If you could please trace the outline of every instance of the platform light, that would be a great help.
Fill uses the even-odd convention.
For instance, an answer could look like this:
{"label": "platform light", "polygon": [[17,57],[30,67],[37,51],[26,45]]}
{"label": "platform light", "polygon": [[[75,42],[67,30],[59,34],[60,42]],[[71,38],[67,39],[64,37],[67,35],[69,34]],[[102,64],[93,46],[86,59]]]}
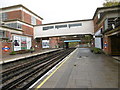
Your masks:
{"label": "platform light", "polygon": [[78,36],[74,36],[72,37],[76,37]]}

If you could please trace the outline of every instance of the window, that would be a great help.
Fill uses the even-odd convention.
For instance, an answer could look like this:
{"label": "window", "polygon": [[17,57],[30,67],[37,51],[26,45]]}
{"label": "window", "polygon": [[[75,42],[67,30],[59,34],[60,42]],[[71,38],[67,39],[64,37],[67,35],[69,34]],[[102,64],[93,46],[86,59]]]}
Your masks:
{"label": "window", "polygon": [[7,13],[2,13],[2,21],[7,20]]}
{"label": "window", "polygon": [[5,38],[6,37],[5,32],[5,31],[0,30],[0,38]]}
{"label": "window", "polygon": [[113,20],[116,18],[108,18],[108,28],[112,29],[112,25],[115,25],[115,21]]}
{"label": "window", "polygon": [[31,24],[36,25],[36,18],[32,16],[31,19]]}
{"label": "window", "polygon": [[53,29],[55,27],[53,26],[47,26],[42,28],[44,29],[43,30]]}
{"label": "window", "polygon": [[6,26],[17,29],[22,29],[22,25],[19,23],[8,23],[10,24],[6,24]]}
{"label": "window", "polygon": [[105,14],[103,12],[99,12],[101,13],[98,13],[98,19],[99,19],[103,18]]}
{"label": "window", "polygon": [[73,27],[82,26],[82,23],[79,23],[75,24],[69,24],[69,28]]}
{"label": "window", "polygon": [[54,27],[58,29],[61,28],[66,28],[67,27],[67,23],[66,25],[57,25]]}
{"label": "window", "polygon": [[98,15],[98,20],[100,17],[100,12]]}
{"label": "window", "polygon": [[104,29],[105,31],[108,27],[108,19],[106,19],[104,23]]}
{"label": "window", "polygon": [[18,23],[17,22],[17,27],[18,29],[22,29],[22,25]]}

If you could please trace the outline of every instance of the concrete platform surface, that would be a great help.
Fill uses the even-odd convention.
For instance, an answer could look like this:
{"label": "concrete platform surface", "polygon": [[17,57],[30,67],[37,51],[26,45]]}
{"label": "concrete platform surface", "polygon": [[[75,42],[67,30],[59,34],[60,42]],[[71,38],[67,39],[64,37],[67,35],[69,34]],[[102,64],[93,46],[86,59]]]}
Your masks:
{"label": "concrete platform surface", "polygon": [[87,48],[77,48],[75,52],[66,60],[64,64],[63,64],[58,68],[55,71],[53,70],[52,74],[50,74],[38,82],[33,88],[118,88],[118,69],[119,63],[111,57],[103,54],[95,54],[91,53],[89,49]]}
{"label": "concrete platform surface", "polygon": [[[14,55],[10,55],[6,57],[3,57],[1,61],[0,59],[0,64],[9,62],[17,60],[24,58],[25,58],[37,55],[45,53],[55,51],[59,49],[45,49],[43,50],[31,53],[19,54]],[[62,49],[61,47],[60,49]]]}

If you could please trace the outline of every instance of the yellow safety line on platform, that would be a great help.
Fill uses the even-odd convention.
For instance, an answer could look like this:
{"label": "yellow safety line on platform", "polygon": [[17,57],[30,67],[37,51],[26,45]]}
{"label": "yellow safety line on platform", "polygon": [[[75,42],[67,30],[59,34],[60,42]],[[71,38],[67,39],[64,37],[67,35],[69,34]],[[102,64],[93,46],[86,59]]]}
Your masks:
{"label": "yellow safety line on platform", "polygon": [[[39,85],[38,86],[35,90],[38,90],[38,88],[42,88],[41,87],[52,75],[64,64],[68,59],[71,55],[63,61],[51,74]],[[74,53],[76,51],[75,49]]]}
{"label": "yellow safety line on platform", "polygon": [[67,59],[59,65],[47,78],[36,88],[40,88],[51,76],[63,65],[67,60]]}

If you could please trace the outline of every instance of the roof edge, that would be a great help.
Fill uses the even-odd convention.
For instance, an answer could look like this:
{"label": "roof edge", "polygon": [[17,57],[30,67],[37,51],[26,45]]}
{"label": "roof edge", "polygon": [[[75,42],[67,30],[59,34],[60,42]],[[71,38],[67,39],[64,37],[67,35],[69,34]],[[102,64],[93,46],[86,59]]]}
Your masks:
{"label": "roof edge", "polygon": [[92,19],[96,18],[95,17],[95,16],[99,10],[112,8],[119,8],[120,6],[120,5],[116,5],[116,6],[104,7],[98,7],[96,10]]}
{"label": "roof edge", "polygon": [[15,5],[6,7],[0,8],[1,9],[5,10],[5,9],[18,7],[22,7],[30,12],[42,20],[44,19],[36,14],[37,13],[32,12],[32,11],[21,4],[17,4],[19,5]]}
{"label": "roof edge", "polygon": [[49,23],[39,25],[35,25],[33,26],[37,26],[50,25],[55,24],[68,23],[75,22],[86,21],[90,21],[94,19],[82,19],[84,20],[80,20],[68,21],[59,22]]}

